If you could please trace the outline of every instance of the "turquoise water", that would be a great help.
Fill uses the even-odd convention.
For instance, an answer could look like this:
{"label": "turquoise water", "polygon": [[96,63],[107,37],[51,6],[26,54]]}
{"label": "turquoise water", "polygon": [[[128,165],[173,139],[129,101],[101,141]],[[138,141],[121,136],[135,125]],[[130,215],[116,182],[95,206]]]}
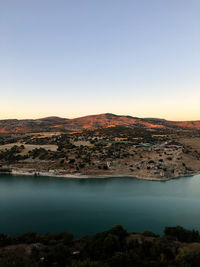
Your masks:
{"label": "turquoise water", "polygon": [[35,231],[41,233],[67,231],[73,232],[76,237],[105,230],[117,224],[122,224],[128,231],[143,231],[148,229],[160,234],[165,226],[170,226],[181,225],[189,229],[194,228],[200,231],[200,175],[163,182],[146,181],[130,178],[94,179],[74,179],[42,177],[0,175],[0,232],[11,234],[19,234],[28,231]]}

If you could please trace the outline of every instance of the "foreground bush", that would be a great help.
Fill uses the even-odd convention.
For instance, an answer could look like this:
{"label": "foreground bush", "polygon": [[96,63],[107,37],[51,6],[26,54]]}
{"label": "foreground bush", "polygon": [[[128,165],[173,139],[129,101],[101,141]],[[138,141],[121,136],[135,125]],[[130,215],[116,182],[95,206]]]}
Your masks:
{"label": "foreground bush", "polygon": [[200,240],[200,236],[198,231],[192,230],[187,230],[180,226],[175,226],[177,227],[165,227],[164,231],[165,235],[174,237],[175,238],[179,241],[184,242],[199,242]]}
{"label": "foreground bush", "polygon": [[155,267],[160,266],[167,267],[171,266],[178,267],[200,267],[200,241],[198,231],[193,231],[187,230],[179,226],[175,227],[165,227],[163,238],[149,231],[141,233],[128,233],[121,225],[117,225],[109,230],[79,239],[75,239],[71,233],[64,232],[56,234],[50,233],[43,235],[31,232],[26,233],[17,237],[0,234],[0,267],[50,267],[48,266],[69,267],[138,267],[142,266]]}

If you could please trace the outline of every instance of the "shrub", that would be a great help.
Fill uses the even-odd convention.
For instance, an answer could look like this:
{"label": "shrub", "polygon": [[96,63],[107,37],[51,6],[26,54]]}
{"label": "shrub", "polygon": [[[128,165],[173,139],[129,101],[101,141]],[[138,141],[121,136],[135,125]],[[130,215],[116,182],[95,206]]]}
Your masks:
{"label": "shrub", "polygon": [[38,234],[34,232],[26,232],[28,233],[24,233],[24,234],[19,236],[18,238],[17,236],[17,242],[20,243],[24,243],[28,244],[40,242],[41,240],[41,236]]}
{"label": "shrub", "polygon": [[171,236],[175,237],[178,241],[185,242],[200,242],[200,236],[198,231],[192,230],[187,230],[180,226],[175,226],[177,227],[165,227],[164,231],[165,235],[170,236]]}
{"label": "shrub", "polygon": [[141,234],[144,236],[152,237],[156,237],[159,235],[154,234],[152,231],[148,230],[145,231]]}

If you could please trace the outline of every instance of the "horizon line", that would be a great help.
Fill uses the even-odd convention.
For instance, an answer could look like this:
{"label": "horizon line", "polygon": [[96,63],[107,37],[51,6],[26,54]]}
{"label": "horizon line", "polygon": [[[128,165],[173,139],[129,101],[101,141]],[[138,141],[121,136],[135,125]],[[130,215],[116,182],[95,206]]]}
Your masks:
{"label": "horizon line", "polygon": [[142,117],[130,115],[125,115],[117,114],[109,112],[104,112],[106,113],[100,113],[84,115],[75,117],[65,117],[54,115],[47,116],[35,118],[3,118],[1,119],[0,117],[0,121],[5,120],[42,120],[48,118],[58,118],[62,119],[71,120],[81,118],[93,116],[108,115],[112,115],[120,117],[130,117],[138,119],[152,119],[161,120],[177,122],[191,122],[200,121],[200,119],[194,120],[174,120],[162,118],[156,117]]}

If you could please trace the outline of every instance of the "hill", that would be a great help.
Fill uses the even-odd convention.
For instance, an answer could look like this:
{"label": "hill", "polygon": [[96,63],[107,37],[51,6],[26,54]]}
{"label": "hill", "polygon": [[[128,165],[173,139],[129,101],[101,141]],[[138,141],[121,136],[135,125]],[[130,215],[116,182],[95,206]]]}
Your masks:
{"label": "hill", "polygon": [[57,117],[50,117],[33,120],[33,119],[20,120],[14,119],[4,120],[0,120],[0,133],[19,133],[42,132],[51,132],[57,131],[61,132],[72,131],[78,131],[86,129],[106,128],[111,127],[120,126],[124,126],[134,128],[160,129],[187,130],[200,130],[200,121],[168,121],[163,119],[151,118],[140,118],[129,116],[116,115],[109,113],[104,113],[106,114],[91,115],[73,119],[69,119]]}

